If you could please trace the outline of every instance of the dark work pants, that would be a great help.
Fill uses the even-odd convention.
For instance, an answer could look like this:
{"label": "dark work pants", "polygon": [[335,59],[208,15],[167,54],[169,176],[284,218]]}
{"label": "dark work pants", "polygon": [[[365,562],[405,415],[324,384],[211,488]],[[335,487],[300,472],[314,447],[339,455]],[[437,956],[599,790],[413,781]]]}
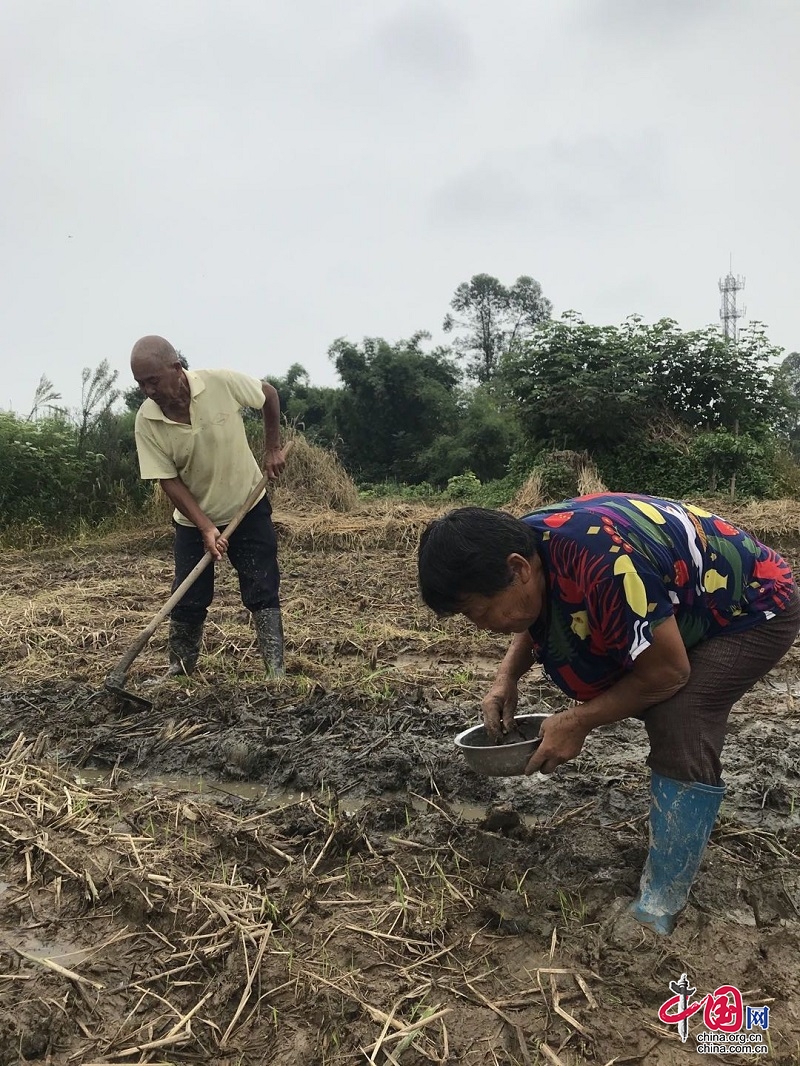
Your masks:
{"label": "dark work pants", "polygon": [[[230,537],[227,555],[238,574],[242,603],[251,611],[279,607],[279,574],[276,536],[271,517],[272,509],[268,499],[264,497],[253,507]],[[212,562],[200,575],[171,613],[171,618],[187,624],[201,624],[205,619],[214,594],[214,565]],[[185,526],[175,523],[174,551],[175,565],[173,592],[205,554],[201,534],[195,526]]]}
{"label": "dark work pants", "polygon": [[785,609],[757,626],[730,635],[716,636],[688,651],[691,670],[689,681],[675,696],[649,709],[642,715],[650,741],[648,764],[655,773],[680,781],[702,783],[716,786],[721,783],[721,757],[730,710],[736,702],[778,663],[792,645],[800,627],[800,598],[796,589]]}

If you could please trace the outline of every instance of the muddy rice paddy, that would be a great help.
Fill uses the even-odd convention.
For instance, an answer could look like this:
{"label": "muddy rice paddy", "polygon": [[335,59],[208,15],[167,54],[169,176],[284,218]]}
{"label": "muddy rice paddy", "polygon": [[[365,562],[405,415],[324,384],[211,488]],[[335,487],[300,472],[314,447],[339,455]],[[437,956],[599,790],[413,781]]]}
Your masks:
{"label": "muddy rice paddy", "polygon": [[[416,603],[412,551],[423,515],[401,508],[376,516],[281,520],[288,678],[266,684],[228,566],[222,566],[198,675],[189,682],[148,689],[145,682],[163,668],[165,630],[159,632],[129,673],[130,688],[154,699],[149,711],[103,692],[104,675],[167,596],[171,570],[169,538],[160,530],[4,557],[0,643],[0,1064],[199,1063],[292,1066],[362,1064],[678,1064],[697,1058],[698,1015],[686,1043],[657,1014],[682,972],[701,995],[727,984],[739,988],[747,1005],[770,1007],[766,1062],[800,1063],[800,648],[734,710],[725,758],[728,795],[689,906],[672,938],[659,938],[615,916],[618,901],[633,896],[646,849],[647,784],[642,727],[630,721],[591,735],[580,758],[548,778],[488,780],[471,773],[453,752],[453,734],[479,719],[478,703],[505,644],[455,621],[440,624]],[[535,673],[524,686],[524,708],[560,709],[562,697]],[[771,539],[797,562],[797,534],[783,529]]]}

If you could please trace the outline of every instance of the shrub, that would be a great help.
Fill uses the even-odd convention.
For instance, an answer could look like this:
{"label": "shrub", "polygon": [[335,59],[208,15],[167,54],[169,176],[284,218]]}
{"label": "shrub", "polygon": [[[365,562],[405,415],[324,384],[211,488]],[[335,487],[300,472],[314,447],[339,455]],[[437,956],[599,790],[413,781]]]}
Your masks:
{"label": "shrub", "polygon": [[98,483],[102,476],[103,455],[79,447],[75,428],[61,418],[50,418],[29,422],[8,412],[0,412],[0,524],[4,527],[29,523],[38,524],[51,531],[63,532],[79,519],[95,517],[97,509]]}
{"label": "shrub", "polygon": [[481,482],[472,471],[466,471],[465,473],[454,476],[448,479],[445,495],[447,498],[455,500],[473,500],[481,489]]}

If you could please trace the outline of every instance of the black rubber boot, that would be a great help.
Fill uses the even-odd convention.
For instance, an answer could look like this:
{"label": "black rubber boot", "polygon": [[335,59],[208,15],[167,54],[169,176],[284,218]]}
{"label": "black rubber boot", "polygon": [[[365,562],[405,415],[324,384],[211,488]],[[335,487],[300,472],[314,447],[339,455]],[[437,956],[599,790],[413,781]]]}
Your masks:
{"label": "black rubber boot", "polygon": [[186,623],[171,618],[168,644],[170,664],[167,673],[167,677],[192,674],[196,666],[202,642],[203,623]]}
{"label": "black rubber boot", "polygon": [[285,673],[283,656],[284,644],[282,621],[280,608],[266,608],[252,612],[259,649],[262,655],[268,677],[283,677]]}

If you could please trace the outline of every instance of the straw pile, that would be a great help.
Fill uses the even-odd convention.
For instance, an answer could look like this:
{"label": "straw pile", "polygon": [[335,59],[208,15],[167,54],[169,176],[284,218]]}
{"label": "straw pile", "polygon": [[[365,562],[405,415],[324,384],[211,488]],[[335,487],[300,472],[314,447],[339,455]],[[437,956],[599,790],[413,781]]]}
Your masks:
{"label": "straw pile", "polygon": [[271,499],[275,507],[293,508],[299,504],[336,512],[349,512],[358,505],[358,494],[356,486],[334,453],[309,442],[304,436],[288,427],[285,431],[284,443],[293,442],[284,471],[279,482],[271,493]]}
{"label": "straw pile", "polygon": [[607,491],[596,466],[588,454],[568,451],[550,452],[536,465],[509,505],[509,512],[519,515],[527,514],[550,503],[567,498]]}
{"label": "straw pile", "polygon": [[423,529],[440,510],[421,504],[394,503],[388,507],[386,500],[360,507],[345,516],[332,510],[317,510],[310,512],[288,510],[275,512],[275,525],[284,544],[310,551],[336,550],[361,551],[380,549],[403,551],[414,551]]}
{"label": "straw pile", "polygon": [[800,502],[793,498],[773,500],[751,500],[744,503],[718,498],[711,499],[693,498],[691,502],[721,516],[760,539],[778,548],[782,546],[795,547],[800,539]]}
{"label": "straw pile", "polygon": [[[283,444],[292,443],[281,479],[268,491],[274,507],[293,510],[299,507],[336,512],[349,512],[358,506],[358,491],[355,484],[334,453],[310,442],[300,433],[291,427],[283,427]],[[145,507],[145,515],[153,522],[167,522],[172,512],[172,506],[157,481]],[[258,458],[261,441],[254,448]]]}

